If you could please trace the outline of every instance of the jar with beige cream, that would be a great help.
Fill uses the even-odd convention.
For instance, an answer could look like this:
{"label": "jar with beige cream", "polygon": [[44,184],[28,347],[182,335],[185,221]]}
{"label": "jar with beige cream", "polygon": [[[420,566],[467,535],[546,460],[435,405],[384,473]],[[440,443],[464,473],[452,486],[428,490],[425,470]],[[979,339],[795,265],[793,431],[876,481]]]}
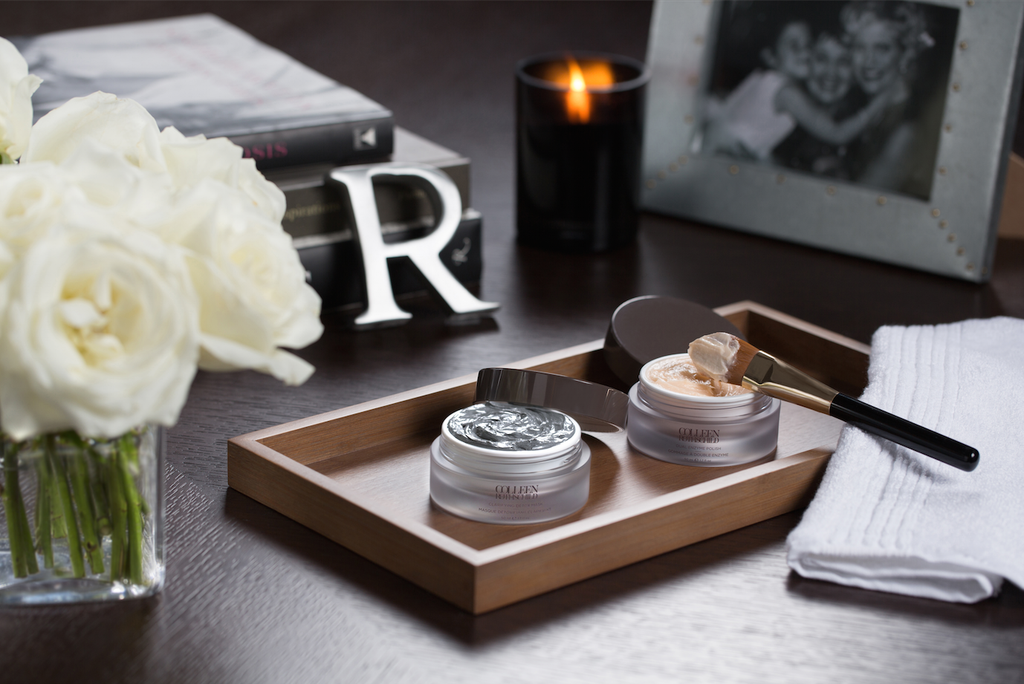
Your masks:
{"label": "jar with beige cream", "polygon": [[730,466],[753,462],[772,455],[777,446],[780,404],[779,400],[710,378],[697,371],[686,353],[657,358],[642,367],[638,381],[629,392],[627,435],[632,447],[649,456],[672,463],[695,466]]}

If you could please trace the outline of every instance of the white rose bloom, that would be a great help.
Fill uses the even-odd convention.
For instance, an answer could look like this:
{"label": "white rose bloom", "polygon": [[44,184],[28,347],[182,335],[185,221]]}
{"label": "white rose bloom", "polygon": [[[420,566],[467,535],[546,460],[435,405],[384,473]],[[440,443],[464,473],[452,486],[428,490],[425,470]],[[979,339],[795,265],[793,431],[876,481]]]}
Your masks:
{"label": "white rose bloom", "polygon": [[267,180],[257,169],[254,160],[243,158],[243,149],[226,138],[208,139],[201,135],[186,137],[173,127],[167,127],[159,135],[168,170],[178,188],[184,190],[192,187],[205,178],[213,179],[244,192],[260,210],[274,222],[280,224],[284,216],[286,202],[284,194],[277,186]]}
{"label": "white rose bloom", "polygon": [[172,179],[167,173],[143,170],[130,162],[118,151],[90,138],[83,138],[77,147],[59,165],[60,170],[90,202],[108,208],[135,223],[146,224],[165,216],[170,209],[175,191]]}
{"label": "white rose bloom", "polygon": [[51,431],[75,429],[82,435],[113,438],[146,421],[173,426],[186,399],[198,359],[198,326],[195,300],[180,249],[167,246],[151,233],[107,228],[119,220],[116,215],[85,204],[67,205],[63,220],[24,253],[0,285],[5,305],[0,315],[0,419],[3,429],[16,440]]}
{"label": "white rose bloom", "polygon": [[246,195],[213,180],[204,180],[182,197],[176,212],[167,218],[161,232],[166,241],[184,246],[190,253],[190,268],[195,290],[199,298],[202,353],[199,366],[205,370],[253,369],[270,374],[288,384],[297,385],[305,381],[314,369],[309,363],[279,347],[301,348],[318,339],[323,331],[320,315],[321,299],[305,280],[305,271],[287,233],[253,206]]}
{"label": "white rose bloom", "polygon": [[50,161],[60,164],[77,150],[84,140],[92,140],[115,151],[131,164],[145,171],[167,171],[159,140],[159,129],[155,120],[144,107],[129,99],[120,99],[112,94],[97,92],[87,96],[72,99],[41,117],[32,128],[31,139],[22,161]]}
{"label": "white rose bloom", "polygon": [[[4,244],[11,255],[15,257],[23,252],[44,234],[60,218],[63,203],[84,199],[84,193],[74,185],[63,171],[47,161],[34,164],[22,162],[16,165],[0,165],[0,243]],[[0,265],[0,279],[6,271]]]}
{"label": "white rose bloom", "polygon": [[9,162],[18,159],[25,150],[31,133],[33,113],[31,97],[41,82],[40,78],[28,74],[27,63],[15,46],[6,39],[0,38],[0,161]]}

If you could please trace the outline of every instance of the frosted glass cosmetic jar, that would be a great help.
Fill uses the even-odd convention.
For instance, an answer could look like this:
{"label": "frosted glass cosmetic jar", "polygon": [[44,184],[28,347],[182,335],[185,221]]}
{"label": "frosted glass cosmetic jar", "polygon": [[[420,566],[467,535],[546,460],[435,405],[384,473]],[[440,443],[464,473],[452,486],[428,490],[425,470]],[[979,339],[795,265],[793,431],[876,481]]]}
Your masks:
{"label": "frosted glass cosmetic jar", "polygon": [[692,466],[730,466],[753,462],[768,456],[776,449],[778,439],[780,400],[750,391],[723,396],[695,395],[672,390],[663,378],[689,365],[688,354],[675,354],[650,361],[641,368],[638,382],[630,389],[627,413],[627,437],[630,444],[640,452],[663,461]]}
{"label": "frosted glass cosmetic jar", "polygon": [[554,409],[486,401],[455,411],[443,422],[440,436],[432,443],[430,451],[430,497],[437,506],[450,513],[476,521],[501,524],[526,524],[550,521],[575,513],[586,504],[589,494],[591,459],[590,448],[582,441],[580,425],[570,416]]}

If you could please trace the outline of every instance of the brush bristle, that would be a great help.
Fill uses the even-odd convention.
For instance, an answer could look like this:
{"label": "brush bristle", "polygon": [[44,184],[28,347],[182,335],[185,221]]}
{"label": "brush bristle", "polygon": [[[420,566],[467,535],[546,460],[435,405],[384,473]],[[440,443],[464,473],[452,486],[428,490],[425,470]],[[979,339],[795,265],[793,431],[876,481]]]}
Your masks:
{"label": "brush bristle", "polygon": [[751,361],[760,350],[744,340],[734,336],[739,345],[736,357],[723,381],[737,385],[742,385],[744,376]]}
{"label": "brush bristle", "polygon": [[751,361],[760,351],[734,334],[719,332],[704,336],[690,343],[688,350],[690,358],[699,372],[716,381],[742,386],[744,376]]}

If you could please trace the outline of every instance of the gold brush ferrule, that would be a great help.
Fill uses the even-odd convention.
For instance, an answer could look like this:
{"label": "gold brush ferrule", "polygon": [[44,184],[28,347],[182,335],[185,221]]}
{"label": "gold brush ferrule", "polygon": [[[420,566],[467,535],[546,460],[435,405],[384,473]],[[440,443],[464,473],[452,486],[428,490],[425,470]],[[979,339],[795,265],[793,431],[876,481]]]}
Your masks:
{"label": "gold brush ferrule", "polygon": [[743,387],[829,415],[832,401],[838,395],[837,391],[814,379],[786,363],[763,352],[758,352],[749,363],[743,378]]}

